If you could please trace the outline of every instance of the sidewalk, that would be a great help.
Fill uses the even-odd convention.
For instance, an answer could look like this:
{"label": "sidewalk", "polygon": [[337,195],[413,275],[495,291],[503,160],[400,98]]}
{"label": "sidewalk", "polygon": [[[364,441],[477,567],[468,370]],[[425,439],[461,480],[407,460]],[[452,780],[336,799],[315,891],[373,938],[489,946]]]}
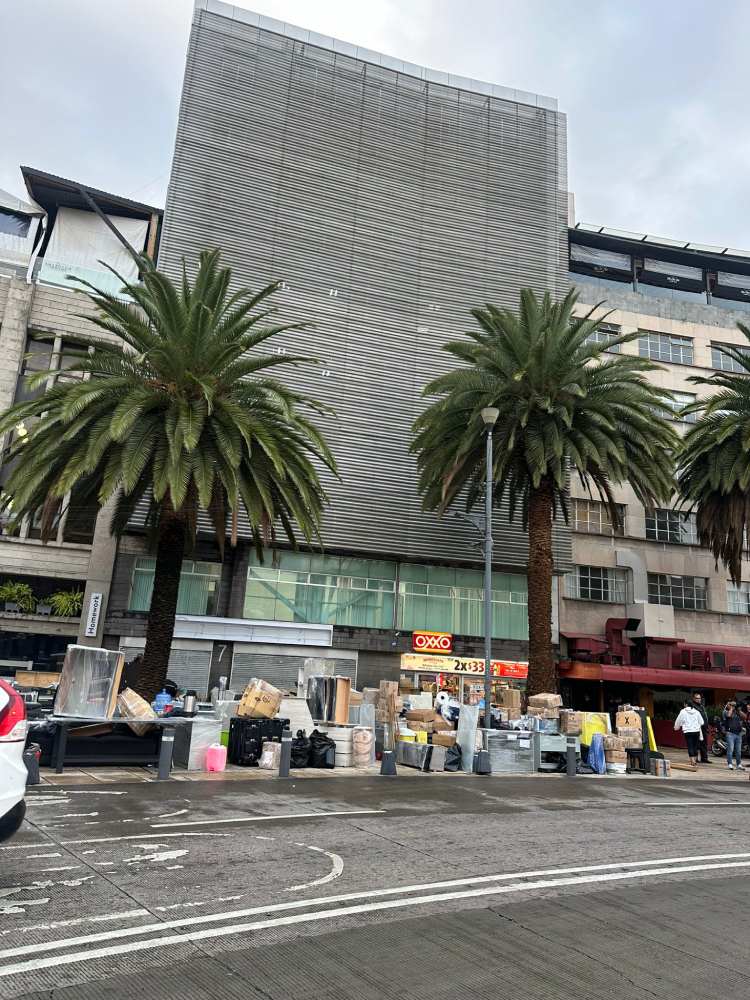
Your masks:
{"label": "sidewalk", "polygon": [[[155,767],[131,767],[68,768],[59,776],[50,768],[41,768],[41,784],[50,786],[112,784],[153,782],[157,780]],[[725,759],[712,757],[710,765],[699,765],[696,770],[673,769],[671,780],[639,774],[615,776],[581,776],[583,780],[598,780],[616,781],[640,779],[661,781],[668,780],[747,782],[750,777],[750,765],[745,772],[729,771]],[[275,771],[228,764],[224,772],[187,771],[178,767],[172,771],[171,781],[216,781],[221,782],[274,780],[277,776]],[[292,770],[289,780],[321,779],[338,780],[379,777],[379,765],[367,769],[343,768],[331,770],[309,768]],[[453,777],[469,777],[461,772],[422,772],[414,768],[398,765],[398,777],[426,778],[447,780]],[[686,751],[673,748],[663,748],[664,756],[674,763],[687,765],[689,761]],[[560,776],[541,773],[527,777],[542,779],[556,778]],[[519,775],[506,775],[513,778]]]}

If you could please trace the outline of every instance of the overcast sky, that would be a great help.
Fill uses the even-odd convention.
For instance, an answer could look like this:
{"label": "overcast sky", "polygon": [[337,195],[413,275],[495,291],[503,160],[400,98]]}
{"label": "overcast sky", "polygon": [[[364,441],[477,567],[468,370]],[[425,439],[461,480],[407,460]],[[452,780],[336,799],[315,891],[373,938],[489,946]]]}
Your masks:
{"label": "overcast sky", "polygon": [[[570,189],[575,193],[577,220],[721,246],[750,248],[749,178],[750,150],[747,98],[750,88],[750,1],[742,0],[465,0],[241,0],[242,6],[422,65],[557,97],[568,117]],[[143,201],[163,205],[168,179],[193,0],[0,0],[2,142],[0,146],[0,187],[22,195],[17,166],[22,163]]]}

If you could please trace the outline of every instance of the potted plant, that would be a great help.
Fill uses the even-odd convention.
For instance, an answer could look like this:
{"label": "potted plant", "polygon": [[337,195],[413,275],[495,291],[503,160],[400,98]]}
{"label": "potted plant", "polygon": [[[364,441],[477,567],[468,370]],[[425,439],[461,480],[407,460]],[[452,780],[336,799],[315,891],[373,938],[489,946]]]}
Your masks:
{"label": "potted plant", "polygon": [[45,598],[37,602],[36,609],[36,613],[39,615],[47,616],[51,615],[52,609],[49,599]]}
{"label": "potted plant", "polygon": [[49,599],[52,608],[52,612],[55,616],[62,617],[79,617],[81,613],[83,602],[83,591],[79,590],[62,590],[53,593]]}
{"label": "potted plant", "polygon": [[18,613],[31,613],[35,610],[36,602],[32,589],[29,584],[17,581],[6,580],[0,587],[0,602],[4,602],[4,611]]}

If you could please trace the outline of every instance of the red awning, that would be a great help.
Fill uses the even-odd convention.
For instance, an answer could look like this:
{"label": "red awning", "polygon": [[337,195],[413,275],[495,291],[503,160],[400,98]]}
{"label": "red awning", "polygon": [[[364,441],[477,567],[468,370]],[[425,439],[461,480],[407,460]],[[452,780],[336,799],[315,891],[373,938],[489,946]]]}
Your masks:
{"label": "red awning", "polygon": [[706,671],[675,669],[662,669],[634,666],[624,666],[576,661],[561,661],[560,672],[563,677],[571,679],[609,681],[647,686],[678,688],[711,688],[735,691],[750,691],[750,674],[733,674],[714,671]]}

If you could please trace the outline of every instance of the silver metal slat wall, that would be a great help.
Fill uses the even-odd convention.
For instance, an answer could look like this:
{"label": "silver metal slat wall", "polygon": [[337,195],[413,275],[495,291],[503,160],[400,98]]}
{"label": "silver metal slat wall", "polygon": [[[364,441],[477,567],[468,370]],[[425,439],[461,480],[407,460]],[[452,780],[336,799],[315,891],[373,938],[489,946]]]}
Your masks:
{"label": "silver metal slat wall", "polygon": [[[416,489],[415,462],[408,452],[411,424],[424,405],[420,391],[430,379],[454,365],[440,347],[470,326],[469,308],[488,301],[513,308],[524,285],[562,295],[567,289],[566,133],[564,116],[549,109],[423,79],[211,11],[197,9],[191,35],[160,254],[160,266],[176,273],[184,256],[193,268],[199,249],[218,245],[238,284],[258,287],[280,279],[288,286],[277,295],[282,320],[312,320],[316,329],[286,333],[275,345],[288,352],[313,354],[320,362],[286,374],[295,385],[334,407],[337,415],[320,421],[339,463],[341,482],[326,478],[332,505],[325,518],[324,537],[327,547],[409,558],[479,561],[470,530],[454,520],[423,513]],[[526,536],[499,510],[495,538],[497,566],[523,567],[527,558]],[[560,525],[554,531],[555,560],[561,570],[570,563],[570,536]]]}
{"label": "silver metal slat wall", "polygon": [[[236,692],[242,692],[252,677],[258,677],[286,692],[295,693],[297,684],[299,669],[303,667],[308,655],[294,655],[261,653],[254,651],[252,644],[236,644],[234,649],[229,687]],[[336,658],[335,673],[352,679],[352,685],[356,685],[357,659]]]}

